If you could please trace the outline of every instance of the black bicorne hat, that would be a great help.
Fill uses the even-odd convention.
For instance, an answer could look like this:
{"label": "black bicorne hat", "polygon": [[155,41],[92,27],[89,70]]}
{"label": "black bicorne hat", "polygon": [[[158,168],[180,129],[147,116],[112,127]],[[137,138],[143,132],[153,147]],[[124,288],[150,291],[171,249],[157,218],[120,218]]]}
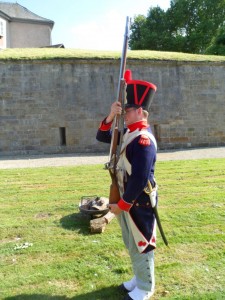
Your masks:
{"label": "black bicorne hat", "polygon": [[127,102],[125,106],[125,108],[132,107],[141,107],[145,110],[149,111],[151,103],[152,103],[153,97],[157,89],[157,87],[153,84],[146,81],[136,80],[132,80],[132,75],[131,70],[127,70],[124,75],[124,78],[126,82],[127,86],[126,93],[127,91]]}

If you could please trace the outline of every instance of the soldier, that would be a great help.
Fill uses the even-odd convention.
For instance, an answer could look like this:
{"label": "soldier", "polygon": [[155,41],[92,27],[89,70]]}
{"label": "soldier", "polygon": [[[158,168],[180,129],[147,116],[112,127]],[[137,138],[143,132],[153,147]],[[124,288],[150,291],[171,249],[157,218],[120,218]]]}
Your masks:
{"label": "soldier", "polygon": [[[123,239],[130,256],[134,275],[132,279],[124,283],[119,287],[127,293],[124,300],[147,300],[153,295],[155,286],[154,267],[154,250],[156,246],[156,220],[150,203],[150,199],[146,187],[149,180],[153,188],[156,186],[154,178],[154,174],[156,158],[157,145],[148,123],[148,114],[152,98],[156,90],[156,86],[149,82],[131,79],[131,71],[127,70],[124,75],[127,85],[127,102],[125,106],[125,114],[124,119],[126,127],[118,163],[119,172],[118,177],[120,192],[122,189],[122,196],[117,204],[109,204],[110,209],[117,217],[121,227]],[[122,113],[121,102],[114,102],[111,106],[110,114],[102,121],[97,133],[97,140],[110,143],[111,138],[111,129],[112,123],[116,115]]]}

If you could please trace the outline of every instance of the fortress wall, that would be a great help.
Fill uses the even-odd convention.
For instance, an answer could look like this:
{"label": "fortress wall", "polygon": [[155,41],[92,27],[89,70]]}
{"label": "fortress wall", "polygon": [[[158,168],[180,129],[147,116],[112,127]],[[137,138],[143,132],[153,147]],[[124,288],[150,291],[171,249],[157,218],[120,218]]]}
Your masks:
{"label": "fortress wall", "polygon": [[[0,140],[0,155],[26,154],[63,153],[88,153],[108,151],[109,146],[98,142],[95,138],[97,129],[101,120],[105,117],[109,110],[111,103],[116,99],[119,71],[119,60],[114,60],[58,60],[8,61],[0,61],[0,123],[1,127]],[[156,84],[158,89],[153,102],[150,117],[150,123],[158,141],[159,149],[218,146],[225,145],[225,87],[224,83],[225,73],[225,63],[198,62],[159,61],[127,60],[127,67],[132,70],[134,79],[146,80]]]}

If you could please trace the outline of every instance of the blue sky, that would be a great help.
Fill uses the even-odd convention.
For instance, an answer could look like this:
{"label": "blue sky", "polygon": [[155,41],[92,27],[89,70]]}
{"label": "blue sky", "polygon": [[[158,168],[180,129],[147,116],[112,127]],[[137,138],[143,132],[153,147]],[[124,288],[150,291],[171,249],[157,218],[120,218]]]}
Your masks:
{"label": "blue sky", "polygon": [[33,12],[43,17],[53,20],[55,23],[52,33],[52,43],[54,44],[63,43],[66,48],[101,50],[121,50],[122,48],[126,16],[133,18],[136,15],[140,14],[147,15],[148,9],[152,6],[159,6],[163,9],[167,9],[170,5],[170,0],[16,0],[18,1],[8,0],[8,2],[18,3]]}

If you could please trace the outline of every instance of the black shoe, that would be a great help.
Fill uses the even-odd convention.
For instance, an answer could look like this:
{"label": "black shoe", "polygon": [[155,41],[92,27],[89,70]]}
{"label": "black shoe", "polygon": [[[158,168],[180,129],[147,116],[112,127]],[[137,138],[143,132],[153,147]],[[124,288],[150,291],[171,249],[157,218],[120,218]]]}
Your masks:
{"label": "black shoe", "polygon": [[119,290],[124,293],[127,293],[131,291],[127,290],[123,284],[122,283],[119,287],[118,285]]}
{"label": "black shoe", "polygon": [[133,300],[129,295],[128,293],[123,300]]}

